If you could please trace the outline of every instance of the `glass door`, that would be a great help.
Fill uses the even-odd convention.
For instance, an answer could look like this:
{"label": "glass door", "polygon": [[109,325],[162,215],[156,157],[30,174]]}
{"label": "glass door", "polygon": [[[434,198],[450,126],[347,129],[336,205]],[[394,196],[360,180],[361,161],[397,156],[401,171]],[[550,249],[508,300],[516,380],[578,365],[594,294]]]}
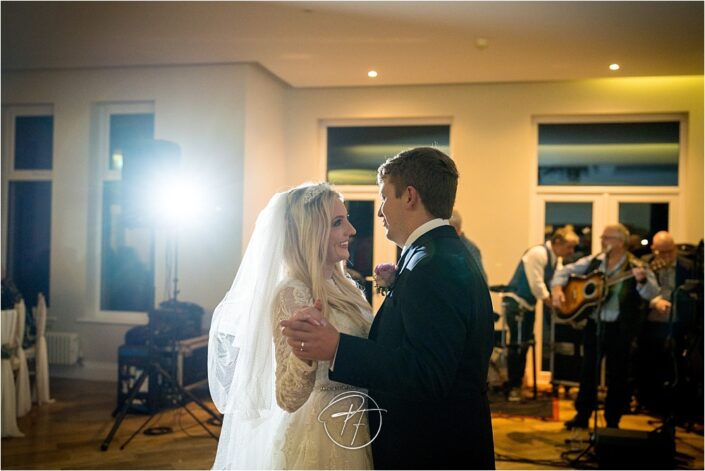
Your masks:
{"label": "glass door", "polygon": [[654,234],[659,231],[666,230],[672,233],[676,239],[680,236],[676,223],[675,197],[669,196],[647,195],[613,195],[609,199],[610,220],[615,220],[625,225],[630,230],[630,245],[629,250],[638,257],[650,253],[650,246]]}
{"label": "glass door", "polygon": [[372,307],[373,314],[375,314],[384,300],[383,296],[375,292],[373,278],[374,267],[381,263],[397,263],[397,246],[386,238],[384,227],[376,214],[381,206],[377,185],[353,186],[340,186],[334,187],[344,196],[350,220],[356,230],[356,235],[350,245],[350,259],[346,266],[349,274],[364,288],[366,296]]}
{"label": "glass door", "polygon": [[[540,223],[540,230],[534,243],[539,244],[549,240],[555,230],[568,226],[581,238],[573,256],[561,262],[565,264],[570,263],[580,258],[600,250],[599,234],[604,224],[604,197],[600,194],[585,194],[575,195],[558,194],[556,195],[539,195],[538,216]],[[556,380],[563,381],[567,384],[574,382],[573,374],[579,371],[580,366],[579,347],[579,332],[575,332],[569,327],[556,326],[552,314],[552,309],[539,301],[536,307],[536,319],[535,330],[537,367],[537,381],[544,384]],[[526,371],[531,371],[528,365]]]}
{"label": "glass door", "polygon": [[[630,231],[630,251],[639,257],[649,252],[652,236],[660,230],[668,230],[678,239],[677,200],[676,195],[660,195],[651,193],[627,194],[598,192],[575,194],[542,194],[538,196],[538,215],[539,226],[536,230],[534,244],[544,243],[556,229],[570,225],[581,239],[574,256],[563,262],[566,264],[601,250],[599,237],[606,225],[617,223],[624,224]],[[561,327],[557,328],[552,321],[551,307],[543,307],[539,302],[536,313],[543,312],[543,316],[536,316],[544,321],[536,324],[535,331],[538,363],[538,382],[545,383],[558,380],[559,385],[565,377],[567,385],[571,383],[573,370],[579,367],[579,336],[574,332],[563,332],[567,328]]]}

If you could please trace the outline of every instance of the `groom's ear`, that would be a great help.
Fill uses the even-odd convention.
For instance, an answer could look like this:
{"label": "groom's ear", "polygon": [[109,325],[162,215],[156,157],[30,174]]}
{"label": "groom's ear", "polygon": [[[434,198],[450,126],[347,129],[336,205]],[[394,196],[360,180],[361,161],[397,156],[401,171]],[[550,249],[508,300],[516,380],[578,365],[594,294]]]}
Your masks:
{"label": "groom's ear", "polygon": [[421,201],[420,196],[418,192],[415,187],[411,186],[407,186],[402,196],[404,204],[408,209],[413,209],[417,207]]}

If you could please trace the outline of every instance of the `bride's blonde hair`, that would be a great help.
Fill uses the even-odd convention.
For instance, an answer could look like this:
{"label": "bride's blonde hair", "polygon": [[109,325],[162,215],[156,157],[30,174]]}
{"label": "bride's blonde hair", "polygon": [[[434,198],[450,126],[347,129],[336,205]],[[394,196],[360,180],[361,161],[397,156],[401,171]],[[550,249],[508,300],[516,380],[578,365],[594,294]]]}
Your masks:
{"label": "bride's blonde hair", "polygon": [[346,314],[357,323],[363,325],[364,313],[371,309],[361,290],[344,269],[345,260],[338,263],[334,267],[332,279],[337,289],[333,289],[324,278],[324,268],[328,250],[331,225],[331,210],[335,199],[343,200],[342,195],[332,190],[326,182],[318,184],[303,184],[289,191],[287,196],[286,217],[286,231],[284,243],[284,260],[289,276],[302,282],[311,290],[312,300],[321,300],[324,317],[328,318],[331,307]]}

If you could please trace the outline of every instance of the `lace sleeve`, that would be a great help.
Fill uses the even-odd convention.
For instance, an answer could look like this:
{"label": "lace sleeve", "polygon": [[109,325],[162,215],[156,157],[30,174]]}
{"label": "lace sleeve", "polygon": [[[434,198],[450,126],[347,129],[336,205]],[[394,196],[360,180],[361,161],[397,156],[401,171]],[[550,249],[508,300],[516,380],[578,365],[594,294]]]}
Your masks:
{"label": "lace sleeve", "polygon": [[310,365],[296,357],[281,332],[279,322],[288,318],[299,308],[313,304],[308,291],[305,287],[287,285],[280,292],[276,298],[274,308],[274,320],[273,333],[276,356],[276,398],[279,406],[290,413],[297,410],[306,402],[312,391],[315,381],[317,365],[315,361]]}

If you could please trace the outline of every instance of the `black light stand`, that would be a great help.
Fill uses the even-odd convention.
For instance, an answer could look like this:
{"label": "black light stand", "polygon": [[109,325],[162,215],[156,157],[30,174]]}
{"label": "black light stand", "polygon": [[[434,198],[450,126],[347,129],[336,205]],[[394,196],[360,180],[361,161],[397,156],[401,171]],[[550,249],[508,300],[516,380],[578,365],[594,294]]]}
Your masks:
{"label": "black light stand", "polygon": [[[171,303],[176,304],[178,295],[179,294],[178,283],[178,235],[175,235],[171,243],[173,247],[172,253],[173,261],[173,276],[172,280],[173,286],[172,291],[167,302]],[[178,231],[178,228],[174,229],[174,230]],[[171,271],[172,269],[168,270]]]}
{"label": "black light stand", "polygon": [[[161,376],[164,385],[170,388],[170,397],[173,402],[178,402],[173,399],[176,391],[179,405],[213,438],[218,441],[218,437],[214,434],[187,408],[183,398],[187,397],[193,401],[213,418],[218,424],[222,423],[222,418],[207,407],[203,402],[177,382],[161,365],[159,359],[160,351],[156,343],[159,333],[150,327],[150,333],[148,341],[148,357],[147,364],[128,393],[126,398],[120,408],[112,428],[101,445],[101,450],[106,451],[140,390],[141,386],[148,377],[156,379],[157,375]],[[124,449],[135,436],[153,419],[158,411],[154,411],[140,427],[121,445],[120,450]],[[171,351],[174,355],[176,351],[175,340],[171,339]]]}

